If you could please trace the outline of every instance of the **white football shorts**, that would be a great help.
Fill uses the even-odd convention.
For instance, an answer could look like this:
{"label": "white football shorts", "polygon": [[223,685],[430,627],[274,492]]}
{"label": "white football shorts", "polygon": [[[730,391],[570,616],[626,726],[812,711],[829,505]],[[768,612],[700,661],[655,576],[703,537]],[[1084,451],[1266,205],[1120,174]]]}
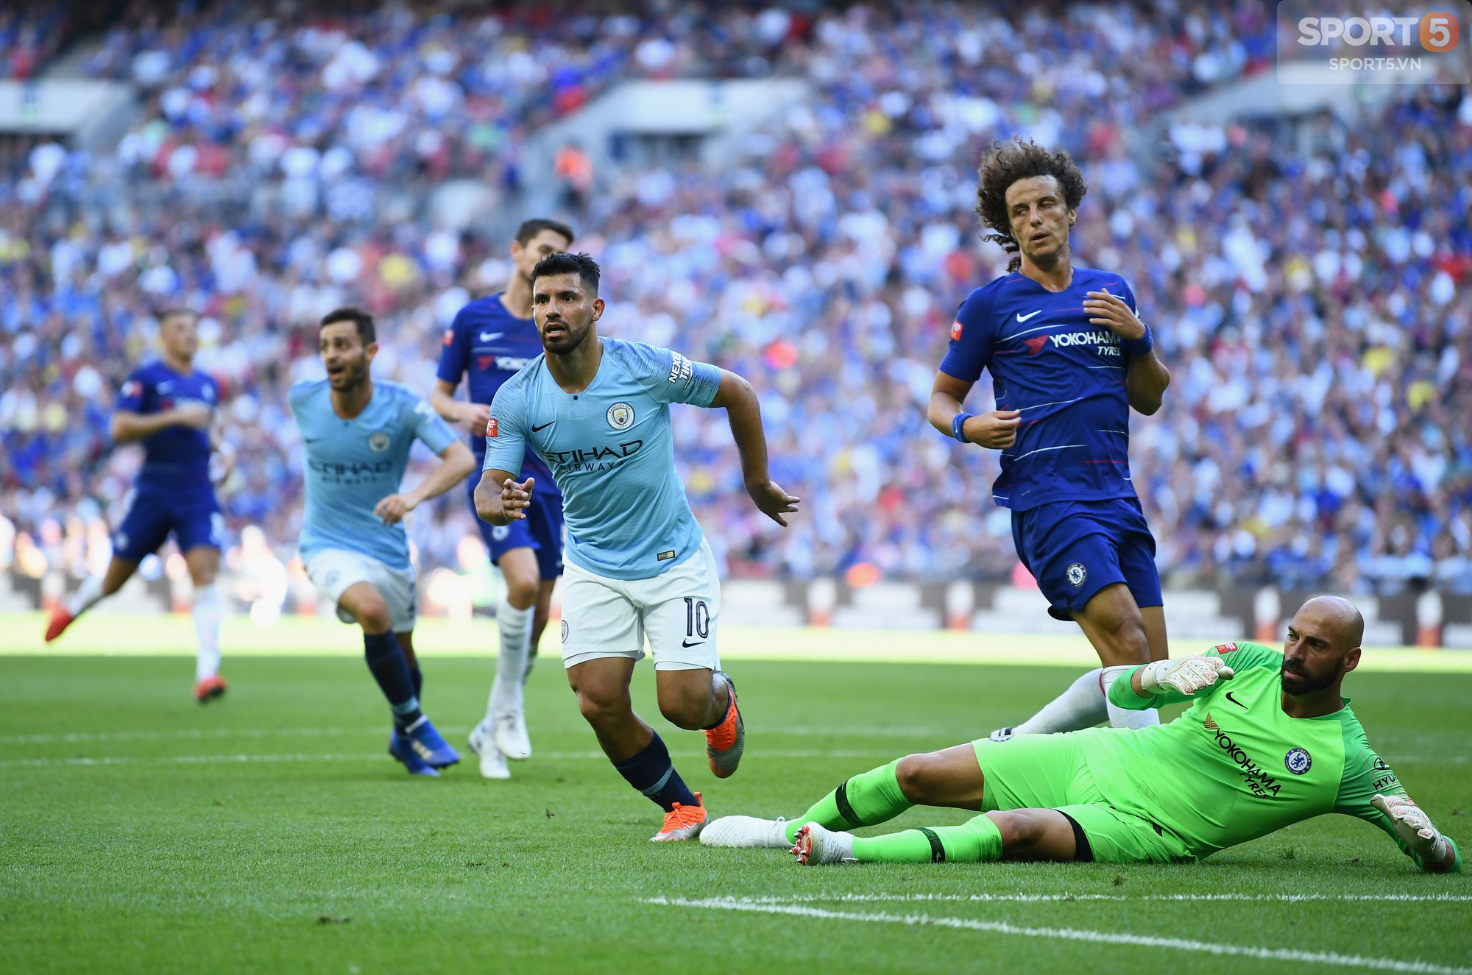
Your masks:
{"label": "white football shorts", "polygon": [[304,559],[307,574],[317,591],[332,604],[339,619],[344,623],[356,623],[354,617],[344,611],[339,604],[342,594],[351,586],[359,582],[369,582],[385,601],[390,613],[393,632],[400,633],[411,631],[415,625],[417,617],[415,578],[413,568],[397,569],[367,555],[340,549],[324,549],[313,553]]}
{"label": "white football shorts", "polygon": [[656,670],[719,669],[717,630],[721,596],[715,558],[707,542],[703,538],[699,549],[686,560],[654,578],[623,581],[594,574],[569,561],[564,568],[561,629],[563,662],[566,668],[602,657],[625,657],[638,660],[645,656],[644,645],[647,636]]}

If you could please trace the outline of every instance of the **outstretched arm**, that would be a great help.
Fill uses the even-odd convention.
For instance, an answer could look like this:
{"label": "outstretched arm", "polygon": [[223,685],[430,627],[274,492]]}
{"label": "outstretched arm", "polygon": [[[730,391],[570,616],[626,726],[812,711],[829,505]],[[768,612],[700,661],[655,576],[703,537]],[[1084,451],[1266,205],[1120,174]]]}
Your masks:
{"label": "outstretched arm", "polygon": [[474,493],[474,503],[479,519],[498,526],[504,526],[515,520],[526,520],[526,509],[530,504],[534,478],[529,477],[523,482],[517,482],[512,474],[504,470],[486,468]]}
{"label": "outstretched arm", "polygon": [[438,496],[460,482],[474,470],[475,459],[468,447],[457,440],[440,452],[441,464],[411,492],[392,494],[384,498],[375,506],[374,513],[382,519],[385,525],[397,523],[409,512],[415,509],[422,502]]}
{"label": "outstretched arm", "polygon": [[455,398],[456,384],[438,378],[430,395],[429,402],[438,415],[448,421],[462,424],[474,435],[484,436],[490,415],[490,405],[460,401]]}
{"label": "outstretched arm", "polygon": [[1400,847],[1417,862],[1424,871],[1434,873],[1461,872],[1459,853],[1454,843],[1435,828],[1427,814],[1403,792],[1373,795],[1370,803],[1380,816],[1370,820],[1395,839]]}
{"label": "outstretched arm", "polygon": [[788,524],[781,515],[796,512],[799,499],[786,493],[769,477],[767,449],[758,400],[749,383],[739,375],[723,369],[720,374],[720,385],[710,404],[710,408],[725,408],[734,440],[740,456],[745,487],[758,509],[784,527]]}

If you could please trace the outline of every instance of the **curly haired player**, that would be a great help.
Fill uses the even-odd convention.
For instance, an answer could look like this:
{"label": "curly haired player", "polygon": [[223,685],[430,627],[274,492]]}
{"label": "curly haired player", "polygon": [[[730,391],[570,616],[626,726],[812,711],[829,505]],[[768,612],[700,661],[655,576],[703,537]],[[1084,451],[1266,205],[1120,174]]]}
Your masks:
{"label": "curly haired player", "polygon": [[[1004,248],[1016,254],[1007,274],[972,292],[957,312],[948,351],[935,378],[927,415],[934,428],[962,442],[1000,451],[1001,473],[993,487],[994,502],[1012,510],[1012,529],[1017,555],[1037,580],[1055,618],[1076,621],[1097,652],[1103,668],[1088,672],[1028,722],[993,733],[995,738],[1076,730],[1108,720],[1116,727],[1142,727],[1159,721],[1153,712],[1135,713],[1108,702],[1107,683],[1124,667],[1167,657],[1167,641],[1154,541],[1132,483],[1128,459],[1130,408],[1148,416],[1159,409],[1171,376],[1154,352],[1151,330],[1138,318],[1134,293],[1120,275],[1073,265],[1069,235],[1087,186],[1068,153],[1051,153],[1032,142],[997,143],[980,165],[977,212]],[[962,405],[984,368],[992,374],[997,409],[973,417]]]}

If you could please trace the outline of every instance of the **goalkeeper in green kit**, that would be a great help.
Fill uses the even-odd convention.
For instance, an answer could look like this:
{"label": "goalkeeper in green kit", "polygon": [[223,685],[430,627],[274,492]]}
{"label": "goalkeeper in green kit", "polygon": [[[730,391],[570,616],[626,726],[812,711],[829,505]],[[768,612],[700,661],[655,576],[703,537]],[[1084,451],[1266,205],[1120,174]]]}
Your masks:
{"label": "goalkeeper in green kit", "polygon": [[[1003,860],[1134,862],[1189,862],[1321,814],[1343,812],[1382,828],[1425,872],[1462,871],[1460,851],[1407,795],[1391,768],[1370,749],[1364,730],[1341,695],[1342,678],[1360,662],[1363,618],[1349,601],[1325,595],[1305,602],[1291,621],[1283,653],[1252,643],[1225,644],[1199,656],[1108,669],[1109,699],[1120,707],[1141,710],[1190,700],[1192,707],[1171,723],[1142,729],[1100,728],[997,742],[986,739],[924,755],[912,755],[849,779],[794,821],[735,816],[713,821],[700,836],[710,846],[787,848],[806,865],[852,862],[985,862]],[[874,837],[854,837],[848,830],[886,822],[916,804],[981,810],[983,814],[960,826],[911,829]]]}

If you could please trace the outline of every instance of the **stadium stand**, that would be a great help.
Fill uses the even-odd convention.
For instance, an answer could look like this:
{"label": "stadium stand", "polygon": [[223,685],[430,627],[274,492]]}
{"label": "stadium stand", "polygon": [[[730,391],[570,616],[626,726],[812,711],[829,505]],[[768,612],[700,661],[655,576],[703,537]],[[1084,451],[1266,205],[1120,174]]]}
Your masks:
{"label": "stadium stand", "polygon": [[[85,51],[84,72],[135,84],[145,107],[119,144],[95,151],[13,134],[0,143],[0,565],[28,575],[106,561],[105,516],[115,517],[137,456],[108,444],[106,418],[121,377],[149,347],[155,309],[183,302],[204,311],[202,364],[226,383],[227,438],[241,461],[222,493],[232,538],[254,526],[283,563],[291,558],[300,518],[299,450],[283,398],[290,381],[317,370],[313,321],[328,308],[359,300],[387,323],[378,373],[428,390],[441,330],[464,301],[504,281],[503,234],[434,225],[426,201],[440,180],[476,179],[509,211],[522,193],[519,153],[529,133],[629,78],[797,76],[814,94],[744,141],[741,156],[717,174],[691,163],[603,174],[570,217],[605,268],[608,334],[669,344],[752,376],[773,434],[774,476],[809,505],[789,534],[767,532],[739,493],[735,458],[700,411],[677,412],[676,430],[694,507],[732,575],[804,579],[868,565],[879,578],[1006,580],[1015,567],[1008,517],[985,500],[995,463],[930,431],[922,410],[956,305],[1006,265],[1000,249],[979,243],[973,208],[976,157],[986,141],[1019,132],[1075,154],[1091,183],[1073,240],[1084,261],[1127,276],[1175,377],[1162,412],[1135,421],[1132,462],[1169,585],[1315,586],[1387,595],[1428,585],[1472,594],[1472,102],[1457,87],[1409,86],[1355,122],[1327,112],[1302,123],[1151,124],[1173,105],[1271,65],[1273,28],[1260,6],[1161,1],[1148,19],[1126,4],[1071,6],[1061,18],[929,3],[791,13],[682,4],[655,18],[453,16],[417,6],[331,19],[265,17],[269,5],[225,4],[157,22],[138,4]],[[458,565],[469,516],[457,494],[416,516],[411,533],[424,566]],[[62,21],[11,14],[0,25],[0,62],[15,77],[65,48],[47,40]]]}

